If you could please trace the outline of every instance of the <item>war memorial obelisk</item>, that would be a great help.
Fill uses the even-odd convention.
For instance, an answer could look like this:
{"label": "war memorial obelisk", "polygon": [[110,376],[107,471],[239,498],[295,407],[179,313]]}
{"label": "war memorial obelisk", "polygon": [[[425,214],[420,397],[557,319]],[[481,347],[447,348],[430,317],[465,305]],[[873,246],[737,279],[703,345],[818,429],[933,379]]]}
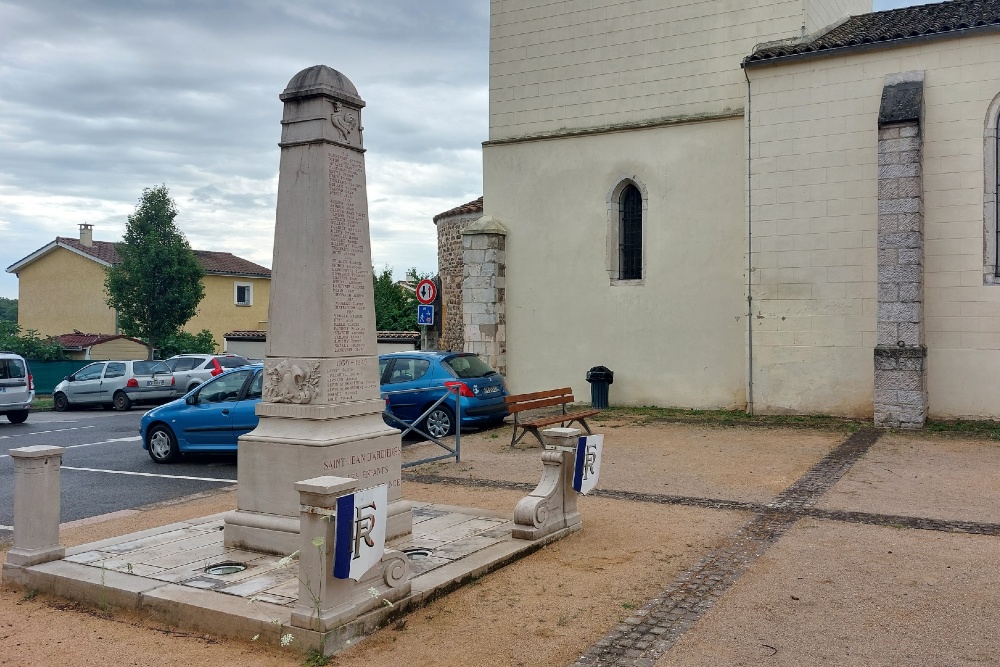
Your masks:
{"label": "war memorial obelisk", "polygon": [[399,431],[385,425],[381,416],[384,404],[380,398],[361,108],[365,106],[353,84],[338,71],[320,64],[297,73],[280,96],[284,104],[272,276],[262,403],[258,405],[259,426],[239,440],[237,510],[226,516],[225,545],[286,555],[298,548],[299,501],[294,482],[326,475],[357,478],[360,488],[387,483],[390,500],[387,538],[411,532],[410,504],[400,498],[401,443]]}

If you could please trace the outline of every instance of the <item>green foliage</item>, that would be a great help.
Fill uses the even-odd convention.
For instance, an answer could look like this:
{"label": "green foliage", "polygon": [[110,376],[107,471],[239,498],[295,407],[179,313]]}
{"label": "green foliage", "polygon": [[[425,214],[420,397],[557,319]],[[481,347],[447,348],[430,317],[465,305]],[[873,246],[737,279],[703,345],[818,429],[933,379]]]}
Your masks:
{"label": "green foliage", "polygon": [[174,223],[178,211],[165,185],[145,189],[134,213],[129,216],[123,242],[115,246],[122,262],[107,269],[105,284],[107,306],[117,311],[120,330],[127,335],[143,339],[149,347],[151,358],[153,347],[161,348],[196,314],[198,305],[204,296],[202,280],[204,273],[186,239]]}
{"label": "green foliage", "polygon": [[[380,331],[418,331],[417,321],[417,300],[413,290],[396,284],[393,279],[393,272],[391,267],[385,266],[380,274],[373,271],[374,296],[376,316],[376,328]],[[418,274],[415,268],[410,268],[406,275],[407,280],[414,283],[429,276],[428,274]]]}
{"label": "green foliage", "polygon": [[0,321],[18,322],[18,300],[0,297]]}
{"label": "green foliage", "polygon": [[22,337],[20,328],[16,322],[0,321],[0,350],[12,352],[28,359],[40,361],[52,361],[68,359],[58,339],[50,338],[40,338],[35,330],[28,330]]}
{"label": "green foliage", "polygon": [[214,354],[219,347],[208,329],[202,329],[200,333],[196,334],[180,331],[165,340],[160,347],[161,358],[165,359],[178,354]]}

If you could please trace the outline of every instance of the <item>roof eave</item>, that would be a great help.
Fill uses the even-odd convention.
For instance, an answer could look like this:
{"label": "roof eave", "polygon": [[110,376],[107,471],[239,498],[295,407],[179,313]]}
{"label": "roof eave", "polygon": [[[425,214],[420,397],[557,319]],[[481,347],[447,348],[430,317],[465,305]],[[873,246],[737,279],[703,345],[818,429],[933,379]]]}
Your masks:
{"label": "roof eave", "polygon": [[888,48],[897,48],[932,41],[951,39],[981,33],[1000,32],[1000,24],[990,24],[981,26],[976,26],[943,32],[893,39],[819,50],[810,52],[777,56],[751,62],[748,55],[741,64],[742,69],[750,69],[798,61],[832,57],[858,52]]}
{"label": "roof eave", "polygon": [[111,266],[111,264],[92,255],[69,245],[57,241],[53,241],[11,265],[6,270],[7,273],[18,273],[22,268],[48,254],[54,250],[61,247],[74,253],[105,266]]}

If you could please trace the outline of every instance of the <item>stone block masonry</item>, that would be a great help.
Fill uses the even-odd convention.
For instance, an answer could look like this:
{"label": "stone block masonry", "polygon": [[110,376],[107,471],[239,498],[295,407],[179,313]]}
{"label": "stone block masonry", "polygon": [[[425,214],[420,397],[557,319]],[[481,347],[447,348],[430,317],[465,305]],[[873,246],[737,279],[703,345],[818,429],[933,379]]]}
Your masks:
{"label": "stone block masonry", "polygon": [[462,292],[464,336],[464,351],[478,354],[493,368],[502,375],[506,375],[506,325],[505,302],[506,254],[506,228],[491,216],[485,216],[462,229],[464,275]]}
{"label": "stone block masonry", "polygon": [[879,117],[878,152],[879,167],[878,200],[878,283],[877,336],[874,360],[874,421],[877,426],[919,428],[925,424],[927,414],[926,361],[923,320],[923,200],[921,154],[922,71],[886,76]]}

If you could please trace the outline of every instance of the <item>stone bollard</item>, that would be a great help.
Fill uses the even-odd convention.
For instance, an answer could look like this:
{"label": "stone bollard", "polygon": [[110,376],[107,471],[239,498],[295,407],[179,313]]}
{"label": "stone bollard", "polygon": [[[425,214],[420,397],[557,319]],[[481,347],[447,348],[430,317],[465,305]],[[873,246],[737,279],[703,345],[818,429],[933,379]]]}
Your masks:
{"label": "stone bollard", "polygon": [[410,593],[411,586],[408,560],[402,552],[386,549],[380,563],[370,568],[360,581],[334,578],[336,512],[337,498],[355,492],[359,480],[330,476],[325,476],[298,482],[294,485],[300,499],[299,600],[291,615],[291,625],[309,631],[325,633],[353,620],[363,614],[405,597]]}
{"label": "stone bollard", "polygon": [[8,551],[6,565],[25,567],[63,558],[65,551],[59,542],[60,506],[60,476],[61,460],[65,447],[39,445],[9,450],[14,466],[14,506],[13,547]]}
{"label": "stone bollard", "polygon": [[515,507],[513,537],[519,539],[536,540],[562,530],[573,532],[582,528],[582,520],[577,508],[577,493],[573,488],[573,479],[576,447],[581,430],[572,428],[551,428],[542,431],[542,439],[545,449],[542,454],[543,471],[541,480],[533,492],[520,500]]}

